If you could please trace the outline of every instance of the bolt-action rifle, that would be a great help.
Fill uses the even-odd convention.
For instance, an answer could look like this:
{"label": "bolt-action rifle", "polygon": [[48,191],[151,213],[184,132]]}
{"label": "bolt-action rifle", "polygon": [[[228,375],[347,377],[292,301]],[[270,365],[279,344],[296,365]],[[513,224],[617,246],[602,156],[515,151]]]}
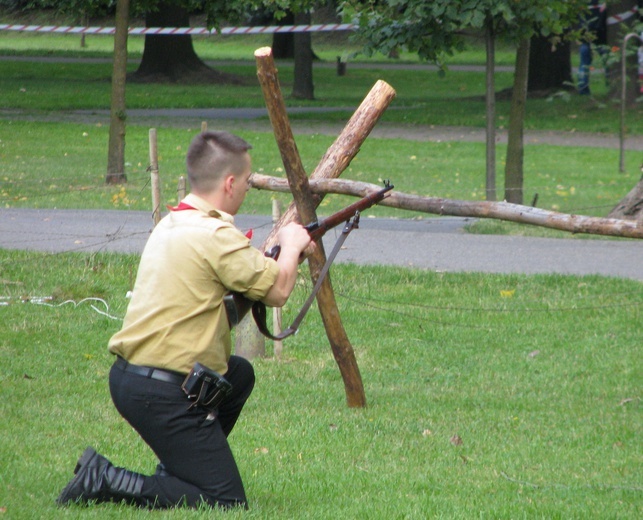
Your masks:
{"label": "bolt-action rifle", "polygon": [[[268,330],[265,321],[266,310],[265,305],[261,302],[250,300],[240,293],[230,292],[224,298],[224,303],[230,328],[238,324],[252,307],[254,317],[259,329],[263,334],[272,339],[282,339],[294,333],[313,299],[339,247],[335,246],[335,250],[326,263],[320,274],[313,293],[298,316],[293,325],[277,336],[273,336]],[[344,240],[351,230],[358,227],[360,213],[383,200],[394,186],[387,181],[384,188],[367,196],[326,218],[304,226],[313,241],[318,242],[327,231],[341,224],[346,223],[343,233]],[[265,253],[265,255],[276,260],[279,256],[281,248],[278,244]]]}

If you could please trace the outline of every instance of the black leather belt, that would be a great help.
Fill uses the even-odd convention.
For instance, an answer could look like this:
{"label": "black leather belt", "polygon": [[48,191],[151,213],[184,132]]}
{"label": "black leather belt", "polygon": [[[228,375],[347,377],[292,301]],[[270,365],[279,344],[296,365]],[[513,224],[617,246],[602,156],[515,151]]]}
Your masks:
{"label": "black leather belt", "polygon": [[123,357],[118,357],[114,365],[126,372],[133,373],[138,375],[172,384],[181,385],[184,381],[186,377],[176,373],[152,367],[135,365],[128,363]]}

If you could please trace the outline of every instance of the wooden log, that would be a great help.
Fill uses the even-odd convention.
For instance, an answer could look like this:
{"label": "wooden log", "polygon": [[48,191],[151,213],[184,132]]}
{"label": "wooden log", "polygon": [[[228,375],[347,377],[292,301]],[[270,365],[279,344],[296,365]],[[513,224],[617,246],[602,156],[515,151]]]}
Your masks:
{"label": "wooden log", "polygon": [[[383,113],[395,97],[394,88],[382,81],[378,81],[367,95],[333,144],[324,155],[310,178],[334,178],[339,176],[349,165]],[[326,312],[326,309],[338,309],[329,279],[327,278],[317,296],[318,307],[329,339],[334,357],[339,367],[344,382],[348,407],[365,407],[366,402],[363,386],[353,349],[343,326],[338,312]],[[296,209],[292,203],[280,220],[281,225],[296,219]],[[274,232],[267,237],[266,247],[272,247],[277,240]],[[317,206],[322,201],[321,197],[314,202]]]}
{"label": "wooden log", "polygon": [[[567,214],[526,206],[504,202],[458,200],[406,194],[398,191],[392,191],[389,196],[379,203],[380,205],[446,216],[455,216],[477,218],[488,218],[515,222],[565,231],[576,234],[580,233],[631,238],[643,238],[643,222],[626,219],[606,218]],[[332,193],[363,197],[381,189],[382,186],[361,182],[337,179],[324,179],[322,180],[311,180],[309,185],[312,192],[321,194]],[[286,179],[255,174],[249,179],[252,187],[274,191],[285,192],[290,191]]]}
{"label": "wooden log", "polygon": [[[316,221],[315,204],[308,186],[308,178],[302,164],[288,120],[285,105],[278,81],[271,48],[265,47],[255,51],[258,73],[268,111],[289,183],[292,187],[294,203],[289,207],[290,217],[279,221],[263,245],[264,249],[274,245],[278,229],[292,220],[296,219],[298,214],[302,222],[306,223]],[[318,305],[330,344],[344,382],[348,407],[362,407],[367,405],[362,381],[352,348],[340,320],[325,320],[324,316],[340,316],[334,299],[327,296],[332,293],[330,278],[326,277],[317,296]],[[312,280],[316,281],[326,259],[322,244],[318,244],[316,251],[309,257],[308,261]],[[327,297],[320,296],[323,292]]]}
{"label": "wooden log", "polygon": [[[255,56],[257,67],[257,75],[262,88],[267,109],[291,189],[296,209],[303,223],[309,223],[316,220],[315,205],[308,188],[308,177],[303,166],[292,132],[287,114],[284,100],[282,95],[272,54],[272,50],[269,46],[255,50]],[[282,226],[276,226],[273,231],[275,232]]]}
{"label": "wooden log", "polygon": [[[350,163],[382,114],[395,96],[395,91],[383,81],[378,81],[357,110],[333,145],[329,148],[311,177],[338,177]],[[317,296],[318,305],[329,341],[344,382],[348,407],[362,407],[367,404],[360,373],[353,350],[340,318],[331,284],[330,277],[326,277]],[[290,126],[284,129],[285,109],[276,77],[270,48],[262,48],[255,52],[258,68],[258,74],[273,125],[278,140],[284,147],[286,159],[290,162],[294,156],[299,156],[288,134]],[[306,180],[299,178],[293,184],[293,196],[296,202],[300,197],[309,201],[302,204],[301,218],[305,222],[313,221],[306,219],[312,206],[312,214],[322,199],[311,199]],[[276,233],[279,228],[287,223],[297,219],[298,206],[292,203],[264,243],[264,249],[272,247],[276,242]],[[312,279],[315,280],[325,261],[322,244],[309,259]],[[284,160],[287,175],[289,168]],[[295,162],[293,167],[296,172],[298,168]]]}

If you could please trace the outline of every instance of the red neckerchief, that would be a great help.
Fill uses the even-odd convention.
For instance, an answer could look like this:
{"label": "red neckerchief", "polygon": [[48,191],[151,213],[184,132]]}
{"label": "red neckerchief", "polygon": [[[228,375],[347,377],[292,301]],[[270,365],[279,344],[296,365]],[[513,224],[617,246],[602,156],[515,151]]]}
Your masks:
{"label": "red neckerchief", "polygon": [[167,207],[168,210],[173,211],[191,210],[195,210],[197,209],[193,207],[186,203],[182,201],[181,201],[178,206],[174,207],[173,207],[169,205]]}
{"label": "red neckerchief", "polygon": [[[194,210],[198,209],[182,201],[175,207],[173,207],[169,205],[167,207],[168,210],[173,211]],[[253,230],[249,229],[245,235],[248,239],[252,239],[253,234]]]}

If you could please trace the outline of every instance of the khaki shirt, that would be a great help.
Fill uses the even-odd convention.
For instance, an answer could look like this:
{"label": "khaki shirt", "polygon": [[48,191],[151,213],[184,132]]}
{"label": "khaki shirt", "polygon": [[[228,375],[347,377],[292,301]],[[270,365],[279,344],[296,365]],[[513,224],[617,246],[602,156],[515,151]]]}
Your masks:
{"label": "khaki shirt", "polygon": [[264,298],[276,280],[279,270],[277,263],[250,245],[250,241],[233,224],[232,216],[217,210],[195,195],[189,194],[182,202],[196,209],[172,211],[153,229],[142,255],[135,284],[122,329],[109,340],[109,351],[122,357],[133,364],[156,367],[187,374],[196,361],[222,374],[227,371],[227,362],[231,353],[230,331],[222,298],[229,290],[244,293],[251,301]]}

